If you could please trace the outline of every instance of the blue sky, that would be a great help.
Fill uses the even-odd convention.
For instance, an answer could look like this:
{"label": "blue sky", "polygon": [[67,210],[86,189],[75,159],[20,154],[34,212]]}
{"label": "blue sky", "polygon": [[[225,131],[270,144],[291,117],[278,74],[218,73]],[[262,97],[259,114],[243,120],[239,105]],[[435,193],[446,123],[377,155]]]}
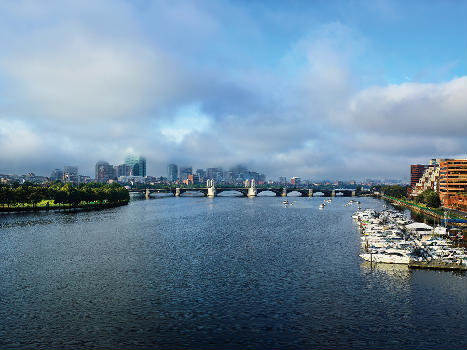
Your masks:
{"label": "blue sky", "polygon": [[242,164],[266,173],[269,178],[298,176],[313,179],[407,178],[410,163],[426,162],[432,157],[464,157],[467,149],[467,100],[466,81],[467,3],[463,1],[191,1],[51,1],[44,2],[30,1],[3,1],[0,7],[0,173],[20,173],[31,171],[46,175],[55,168],[76,163],[84,174],[92,175],[93,164],[101,158],[115,164],[122,162],[126,153],[135,152],[147,156],[149,175],[164,175],[169,162],[196,167],[229,167]]}

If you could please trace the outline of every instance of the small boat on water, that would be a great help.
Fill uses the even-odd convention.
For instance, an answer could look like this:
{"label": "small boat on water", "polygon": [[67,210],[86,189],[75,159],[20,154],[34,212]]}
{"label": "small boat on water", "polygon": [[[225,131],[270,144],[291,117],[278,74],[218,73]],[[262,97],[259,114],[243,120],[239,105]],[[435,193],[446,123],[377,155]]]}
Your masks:
{"label": "small boat on water", "polygon": [[321,205],[320,203],[319,209],[324,209],[325,205],[323,202]]}
{"label": "small boat on water", "polygon": [[288,205],[289,203],[289,201],[288,200],[284,200],[283,203],[284,205]]}

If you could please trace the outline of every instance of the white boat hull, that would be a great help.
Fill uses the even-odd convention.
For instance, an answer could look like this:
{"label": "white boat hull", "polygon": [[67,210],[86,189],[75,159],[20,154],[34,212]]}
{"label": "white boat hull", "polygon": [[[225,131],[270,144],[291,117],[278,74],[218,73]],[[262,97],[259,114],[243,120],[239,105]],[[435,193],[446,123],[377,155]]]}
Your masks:
{"label": "white boat hull", "polygon": [[367,261],[371,262],[370,261],[378,263],[400,264],[408,264],[409,262],[409,256],[387,255],[389,254],[371,254],[367,253],[365,254],[360,254],[360,257]]}

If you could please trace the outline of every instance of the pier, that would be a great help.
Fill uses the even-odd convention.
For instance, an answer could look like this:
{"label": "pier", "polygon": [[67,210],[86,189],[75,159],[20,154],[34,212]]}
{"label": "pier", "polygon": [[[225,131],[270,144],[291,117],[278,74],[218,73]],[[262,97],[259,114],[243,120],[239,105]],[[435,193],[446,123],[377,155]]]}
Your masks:
{"label": "pier", "polygon": [[453,263],[444,262],[442,261],[436,260],[434,261],[428,261],[430,262],[422,261],[409,261],[408,266],[409,268],[416,269],[430,269],[440,270],[463,271],[467,271],[467,266],[465,265]]}

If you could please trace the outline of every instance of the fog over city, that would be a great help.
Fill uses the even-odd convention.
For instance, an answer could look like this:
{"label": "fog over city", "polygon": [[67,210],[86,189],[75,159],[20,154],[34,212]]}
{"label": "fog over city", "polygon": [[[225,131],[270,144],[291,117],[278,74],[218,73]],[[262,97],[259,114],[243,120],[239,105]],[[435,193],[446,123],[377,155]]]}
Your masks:
{"label": "fog over city", "polygon": [[409,164],[426,163],[432,157],[464,158],[467,151],[466,1],[390,1],[334,2],[322,1],[260,2],[238,1],[61,1],[0,1],[0,174],[31,172],[44,175],[65,165],[78,165],[82,174],[94,175],[94,164],[101,159],[119,165],[128,153],[142,154],[147,160],[147,175],[167,176],[167,164],[191,165],[195,168],[220,167],[227,168],[240,164],[264,173],[270,178],[298,176],[313,179],[408,178]]}

